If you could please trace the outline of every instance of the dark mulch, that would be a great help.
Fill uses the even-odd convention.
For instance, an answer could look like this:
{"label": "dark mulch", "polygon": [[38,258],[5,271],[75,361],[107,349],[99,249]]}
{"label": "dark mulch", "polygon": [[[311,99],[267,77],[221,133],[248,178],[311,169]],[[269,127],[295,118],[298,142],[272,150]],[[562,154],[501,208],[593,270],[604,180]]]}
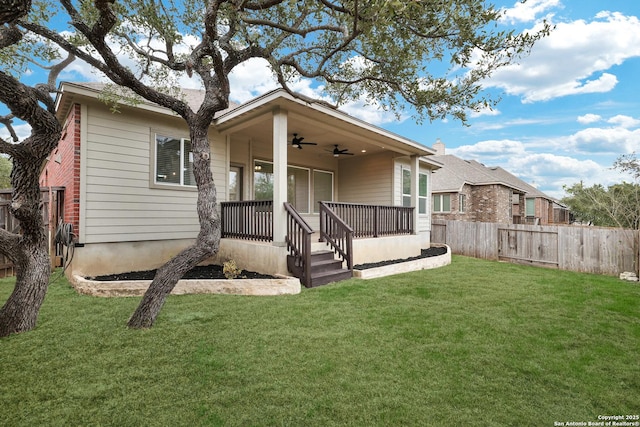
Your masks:
{"label": "dark mulch", "polygon": [[364,270],[378,267],[400,263],[410,261],[431,257],[435,256],[444,255],[447,251],[446,247],[431,247],[427,249],[422,249],[421,255],[413,257],[403,259],[399,259],[383,261],[374,263],[368,263],[355,265],[353,269],[360,270]]}
{"label": "dark mulch", "polygon": [[[433,247],[421,250],[421,255],[414,257],[384,261],[373,263],[360,264],[353,267],[357,270],[362,270],[414,260],[435,256],[443,255],[447,252],[445,247]],[[226,279],[223,273],[223,267],[219,265],[210,265],[208,266],[198,266],[186,273],[182,279]],[[86,278],[90,280],[103,281],[138,280],[152,280],[156,274],[156,270],[148,270],[146,271],[139,271],[116,274],[91,277]],[[251,271],[243,270],[241,274],[238,278],[249,279],[275,279],[275,277]]]}
{"label": "dark mulch", "polygon": [[[186,273],[183,277],[183,279],[227,279],[223,273],[223,267],[219,265],[209,265],[207,266],[198,266]],[[156,270],[149,270],[145,271],[139,271],[92,277],[86,277],[90,280],[103,281],[138,280],[152,280],[156,274]],[[244,279],[275,279],[274,276],[267,275],[245,270],[242,270],[241,275],[237,278]]]}

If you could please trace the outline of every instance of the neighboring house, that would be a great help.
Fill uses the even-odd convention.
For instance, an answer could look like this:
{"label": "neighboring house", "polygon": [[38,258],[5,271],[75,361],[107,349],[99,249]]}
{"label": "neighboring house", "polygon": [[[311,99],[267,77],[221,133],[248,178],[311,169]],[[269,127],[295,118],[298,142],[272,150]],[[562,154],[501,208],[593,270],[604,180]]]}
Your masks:
{"label": "neighboring house", "polygon": [[[212,168],[222,220],[223,236],[216,263],[233,258],[241,268],[269,274],[285,274],[309,263],[303,242],[311,238],[305,230],[313,229],[315,244],[320,236],[334,244],[329,249],[344,257],[348,265],[414,256],[430,246],[430,174],[441,165],[431,160],[434,150],[318,103],[302,100],[278,89],[240,106],[235,105],[217,115],[209,133],[212,155]],[[77,240],[71,273],[86,276],[156,268],[187,246],[200,231],[195,208],[197,192],[191,172],[189,132],[183,120],[169,110],[147,102],[134,106],[121,105],[115,114],[98,99],[102,84],[62,83],[57,101],[57,114],[64,126],[62,139],[41,174],[41,186],[65,186],[65,222],[73,225]],[[198,106],[200,92],[184,90],[186,100]],[[350,226],[356,239],[347,243],[340,218]]]}
{"label": "neighboring house", "polygon": [[438,154],[432,158],[444,166],[433,174],[432,187],[432,219],[456,220],[505,223],[503,224],[522,223],[543,225],[554,224],[569,224],[569,217],[567,208],[534,187],[499,167],[488,167],[474,160],[464,160],[453,155],[446,155],[444,143],[439,140],[432,146]]}

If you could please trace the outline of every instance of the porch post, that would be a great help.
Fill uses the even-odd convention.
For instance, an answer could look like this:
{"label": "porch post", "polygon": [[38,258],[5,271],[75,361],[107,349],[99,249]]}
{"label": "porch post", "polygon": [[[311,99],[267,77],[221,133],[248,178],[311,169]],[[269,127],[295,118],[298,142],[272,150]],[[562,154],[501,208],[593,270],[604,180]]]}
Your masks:
{"label": "porch post", "polygon": [[413,213],[413,234],[418,234],[419,203],[419,155],[413,155],[410,157],[411,169],[411,204],[414,208]]}
{"label": "porch post", "polygon": [[273,245],[278,246],[285,246],[286,224],[286,214],[283,203],[287,201],[287,120],[287,111],[277,106],[273,111]]}

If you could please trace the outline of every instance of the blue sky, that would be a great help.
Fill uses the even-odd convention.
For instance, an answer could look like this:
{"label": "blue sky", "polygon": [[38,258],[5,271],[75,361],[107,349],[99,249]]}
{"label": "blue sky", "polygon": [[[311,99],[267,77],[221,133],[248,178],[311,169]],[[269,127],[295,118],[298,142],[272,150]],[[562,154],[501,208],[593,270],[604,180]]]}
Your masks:
{"label": "blue sky", "polygon": [[[399,121],[392,115],[366,108],[357,102],[344,107],[344,111],[430,147],[439,137],[446,145],[448,154],[454,154],[465,159],[474,159],[489,166],[501,166],[553,197],[560,198],[564,195],[563,186],[582,181],[589,185],[600,183],[606,185],[621,181],[624,177],[610,169],[617,156],[640,151],[640,0],[529,0],[523,5],[517,0],[493,0],[496,5],[505,9],[504,25],[523,31],[534,28],[545,18],[557,28],[536,46],[528,57],[519,63],[496,73],[485,84],[486,90],[502,98],[496,109],[471,116],[467,127],[454,120],[429,122],[418,125],[410,117]],[[265,63],[253,61],[235,70],[231,78],[233,101],[244,102],[276,87]],[[103,80],[79,60],[61,75],[62,80],[79,81]],[[309,96],[322,95],[317,85],[302,80],[293,86],[295,90]],[[184,87],[198,87],[197,82],[185,79],[180,82]],[[22,137],[28,135],[28,127],[17,128]],[[6,137],[6,131],[0,128],[0,136]]]}

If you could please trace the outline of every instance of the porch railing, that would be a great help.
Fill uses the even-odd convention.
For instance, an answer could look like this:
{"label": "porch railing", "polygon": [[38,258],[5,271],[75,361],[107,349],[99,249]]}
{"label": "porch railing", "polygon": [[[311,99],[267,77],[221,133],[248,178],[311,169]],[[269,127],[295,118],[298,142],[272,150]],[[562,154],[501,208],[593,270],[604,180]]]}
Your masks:
{"label": "porch railing", "polygon": [[377,237],[393,235],[413,234],[414,230],[413,211],[414,207],[389,206],[371,205],[335,202],[320,202],[320,204],[330,209],[339,217],[352,227],[354,237]]}
{"label": "porch railing", "polygon": [[221,217],[222,229],[221,236],[224,238],[237,238],[246,240],[263,241],[273,241],[273,201],[269,200],[254,200],[252,201],[233,201],[221,203]]}
{"label": "porch railing", "polygon": [[352,242],[354,231],[345,221],[332,210],[330,203],[324,202],[319,202],[320,220],[320,240],[328,243],[331,248],[347,263],[347,268],[353,272],[353,257]]}
{"label": "porch railing", "polygon": [[303,283],[306,286],[311,286],[311,236],[313,232],[311,228],[290,203],[285,202],[284,207],[287,214],[287,231],[285,239],[287,244],[287,248],[290,254],[294,259],[295,266],[301,270]]}

